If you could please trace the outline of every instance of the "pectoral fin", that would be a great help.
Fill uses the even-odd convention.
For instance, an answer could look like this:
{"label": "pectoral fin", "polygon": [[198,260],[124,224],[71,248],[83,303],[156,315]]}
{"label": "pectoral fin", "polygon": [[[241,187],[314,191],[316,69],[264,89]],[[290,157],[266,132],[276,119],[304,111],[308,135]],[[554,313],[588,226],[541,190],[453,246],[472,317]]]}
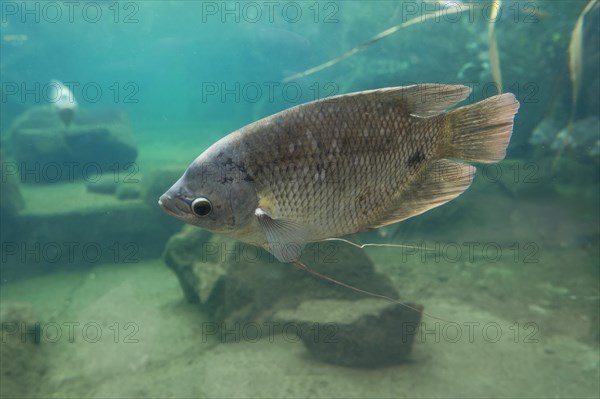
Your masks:
{"label": "pectoral fin", "polygon": [[272,218],[263,208],[257,208],[255,214],[265,234],[267,241],[267,249],[280,261],[286,263],[293,262],[299,258],[307,242],[308,233],[305,227],[291,220]]}

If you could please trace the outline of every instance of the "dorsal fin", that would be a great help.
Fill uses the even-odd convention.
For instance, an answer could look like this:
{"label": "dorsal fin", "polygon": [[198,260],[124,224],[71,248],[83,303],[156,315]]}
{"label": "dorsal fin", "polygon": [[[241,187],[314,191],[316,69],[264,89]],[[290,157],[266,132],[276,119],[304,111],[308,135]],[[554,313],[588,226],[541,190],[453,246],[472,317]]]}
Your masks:
{"label": "dorsal fin", "polygon": [[306,104],[298,107],[303,107],[317,105],[326,105],[330,103],[353,99],[357,101],[363,100],[370,103],[386,103],[393,102],[403,106],[409,114],[421,117],[430,117],[441,113],[467,98],[472,91],[469,87],[462,85],[422,84],[402,87],[393,87],[339,95]]}

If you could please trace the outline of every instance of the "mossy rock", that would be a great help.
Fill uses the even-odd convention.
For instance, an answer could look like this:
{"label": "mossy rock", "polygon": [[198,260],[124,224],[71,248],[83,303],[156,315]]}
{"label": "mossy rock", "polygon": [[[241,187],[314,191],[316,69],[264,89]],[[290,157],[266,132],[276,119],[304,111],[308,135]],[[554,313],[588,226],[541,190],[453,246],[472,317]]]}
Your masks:
{"label": "mossy rock", "polygon": [[323,362],[352,367],[377,367],[407,362],[421,318],[422,306],[413,304],[400,304],[371,298],[351,302],[342,300],[309,300],[303,303],[294,310],[285,310],[277,313],[276,318],[283,325],[292,325],[296,328],[286,328],[286,331],[297,331],[298,336],[312,355]]}
{"label": "mossy rock", "polygon": [[[35,172],[22,175],[22,181],[28,183],[45,183],[86,178],[90,173],[94,176],[113,174],[119,171],[128,172],[138,156],[132,129],[126,116],[120,113],[92,114],[78,113],[69,127],[64,126],[53,108],[49,106],[32,107],[16,119],[9,131],[9,135],[15,159],[21,169]],[[52,172],[50,178],[44,171],[49,167]]]}
{"label": "mossy rock", "polygon": [[2,341],[0,345],[0,377],[2,382],[0,386],[0,397],[34,397],[39,386],[39,382],[46,370],[47,365],[43,343],[41,339],[41,329],[39,321],[31,305],[27,303],[10,303],[3,303],[0,309],[0,321],[2,325]]}
{"label": "mossy rock", "polygon": [[[364,298],[363,294],[319,278],[290,264],[281,263],[265,250],[190,226],[186,227],[168,241],[164,255],[166,263],[176,274],[188,301],[198,303],[214,320],[227,323],[262,322],[273,320],[273,314],[282,309],[291,309],[307,299],[335,299],[356,300]],[[399,297],[389,279],[376,271],[373,263],[363,250],[343,243],[335,242],[323,242],[307,245],[300,260],[315,271],[355,287],[394,298]]]}

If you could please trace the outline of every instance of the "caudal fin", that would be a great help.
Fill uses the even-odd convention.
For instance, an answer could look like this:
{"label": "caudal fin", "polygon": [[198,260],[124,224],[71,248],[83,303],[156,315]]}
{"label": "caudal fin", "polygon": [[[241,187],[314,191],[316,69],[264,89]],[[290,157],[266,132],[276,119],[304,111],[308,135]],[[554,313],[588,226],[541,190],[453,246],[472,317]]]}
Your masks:
{"label": "caudal fin", "polygon": [[491,97],[472,105],[461,107],[450,112],[446,115],[449,132],[449,147],[444,155],[454,158],[474,162],[490,163],[502,160],[506,154],[506,150],[512,134],[514,117],[519,108],[519,103],[513,94],[507,93]]}

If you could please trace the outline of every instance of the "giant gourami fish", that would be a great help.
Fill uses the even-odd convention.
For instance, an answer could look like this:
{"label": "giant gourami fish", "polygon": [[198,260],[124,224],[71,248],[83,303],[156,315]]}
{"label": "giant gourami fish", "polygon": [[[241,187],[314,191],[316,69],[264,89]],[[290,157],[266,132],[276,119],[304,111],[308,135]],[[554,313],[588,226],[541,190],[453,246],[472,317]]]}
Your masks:
{"label": "giant gourami fish", "polygon": [[279,261],[296,263],[307,243],[340,237],[402,221],[450,201],[465,191],[474,179],[475,167],[466,162],[492,163],[503,159],[513,130],[513,121],[520,105],[514,95],[509,93],[498,95],[473,104],[446,111],[469,96],[470,88],[460,85],[421,84],[412,86],[387,88],[340,95],[296,106],[250,124],[217,141],[192,162],[183,175],[159,200],[160,206],[169,214],[189,223],[269,250]]}

